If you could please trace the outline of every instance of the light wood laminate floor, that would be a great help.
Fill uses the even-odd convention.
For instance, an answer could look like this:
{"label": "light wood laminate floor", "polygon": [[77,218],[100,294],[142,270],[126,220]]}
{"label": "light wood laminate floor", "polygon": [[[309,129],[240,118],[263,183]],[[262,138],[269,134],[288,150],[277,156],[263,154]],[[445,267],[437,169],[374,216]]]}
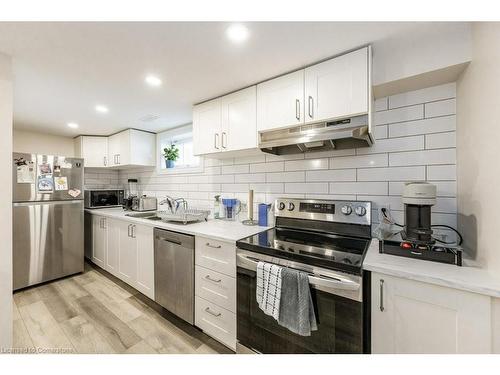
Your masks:
{"label": "light wood laminate floor", "polygon": [[172,315],[149,299],[108,273],[86,262],[84,273],[31,288],[14,293],[14,311],[13,315],[14,339],[14,352],[23,353],[119,353],[138,354],[171,353],[176,354],[231,353],[231,351],[192,326]]}

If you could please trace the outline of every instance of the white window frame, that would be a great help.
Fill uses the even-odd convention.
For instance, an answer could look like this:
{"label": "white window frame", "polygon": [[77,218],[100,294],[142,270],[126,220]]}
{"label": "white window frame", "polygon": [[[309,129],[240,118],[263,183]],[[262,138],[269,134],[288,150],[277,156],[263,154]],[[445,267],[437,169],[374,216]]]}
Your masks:
{"label": "white window frame", "polygon": [[168,169],[161,166],[165,166],[165,159],[162,153],[162,141],[166,138],[171,138],[182,134],[191,133],[192,135],[192,124],[188,124],[176,128],[167,130],[156,134],[157,152],[157,173],[164,175],[190,174],[197,173],[202,173],[204,169],[204,160],[202,156],[200,156],[200,164],[195,167],[170,168]]}

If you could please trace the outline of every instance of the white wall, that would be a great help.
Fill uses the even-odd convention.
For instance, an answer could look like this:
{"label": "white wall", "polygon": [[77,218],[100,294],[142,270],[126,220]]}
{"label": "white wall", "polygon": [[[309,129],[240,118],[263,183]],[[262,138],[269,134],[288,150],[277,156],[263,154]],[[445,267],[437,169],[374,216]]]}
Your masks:
{"label": "white wall", "polygon": [[0,216],[1,220],[0,231],[1,246],[0,247],[0,348],[10,348],[12,345],[12,175],[10,171],[12,158],[12,115],[13,101],[12,86],[11,61],[9,57],[0,53],[0,127],[1,131],[0,144],[0,163],[4,168],[4,172],[0,186]]}
{"label": "white wall", "polygon": [[470,23],[446,23],[441,26],[441,33],[437,33],[435,29],[431,32],[420,29],[415,32],[412,39],[398,37],[397,35],[390,39],[373,42],[373,85],[379,85],[455,65],[470,61],[471,57],[471,36]]}
{"label": "white wall", "polygon": [[457,161],[459,228],[464,234],[466,246],[477,253],[478,259],[492,271],[498,275],[500,271],[500,251],[497,243],[499,228],[500,190],[500,123],[500,23],[474,23],[472,30],[472,61],[457,83]]}
{"label": "white wall", "polygon": [[14,152],[22,152],[57,155],[70,157],[74,156],[74,145],[73,138],[35,132],[18,129],[14,129],[13,136],[13,148]]}
{"label": "white wall", "polygon": [[[224,160],[206,159],[204,172],[190,175],[162,175],[153,170],[119,170],[120,183],[125,187],[128,178],[138,178],[140,187],[146,194],[161,197],[168,195],[187,198],[191,206],[212,209],[215,194],[246,200],[248,189],[255,190],[255,203],[270,203],[279,197],[287,196],[291,197],[358,200],[368,200],[373,202],[373,221],[378,222],[377,208],[383,206],[392,208],[396,220],[403,223],[403,206],[401,199],[403,182],[411,180],[428,180],[437,185],[438,199],[434,208],[433,223],[456,226],[456,201],[455,98],[456,90],[455,83],[452,83],[379,99],[376,103],[375,130],[376,143],[373,147],[317,153],[286,156],[276,156],[263,153],[257,156],[232,158]],[[116,183],[115,175],[86,169],[86,185],[101,186],[100,182]]]}

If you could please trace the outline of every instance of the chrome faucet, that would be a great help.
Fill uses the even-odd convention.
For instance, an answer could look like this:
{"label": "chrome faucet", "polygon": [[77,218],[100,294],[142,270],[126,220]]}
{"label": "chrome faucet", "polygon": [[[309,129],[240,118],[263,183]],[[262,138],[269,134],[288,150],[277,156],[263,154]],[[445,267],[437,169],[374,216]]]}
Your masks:
{"label": "chrome faucet", "polygon": [[187,210],[188,206],[188,205],[187,201],[183,198],[175,198],[175,199],[169,196],[166,196],[166,198],[158,203],[161,205],[167,203],[167,204],[169,208],[172,213],[176,213],[182,202],[183,210]]}

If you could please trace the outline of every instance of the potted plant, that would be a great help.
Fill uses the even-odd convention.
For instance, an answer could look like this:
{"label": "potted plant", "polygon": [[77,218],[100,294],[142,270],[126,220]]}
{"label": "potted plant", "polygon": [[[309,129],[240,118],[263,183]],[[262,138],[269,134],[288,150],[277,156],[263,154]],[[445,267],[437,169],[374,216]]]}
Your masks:
{"label": "potted plant", "polygon": [[169,147],[165,147],[163,156],[164,156],[166,164],[166,168],[173,168],[174,166],[175,161],[179,158],[179,150],[175,144],[171,144]]}

